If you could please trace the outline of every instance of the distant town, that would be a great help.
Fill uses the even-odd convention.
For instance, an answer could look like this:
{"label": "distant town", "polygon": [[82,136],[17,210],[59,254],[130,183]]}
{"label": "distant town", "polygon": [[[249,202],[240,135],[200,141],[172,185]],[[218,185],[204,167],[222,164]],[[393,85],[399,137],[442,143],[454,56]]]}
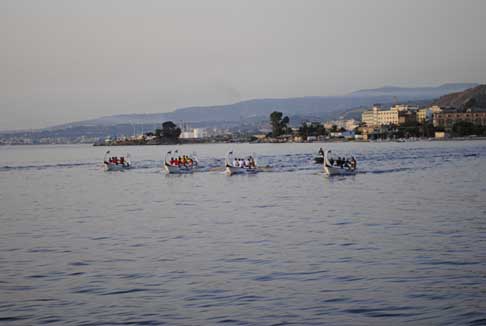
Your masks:
{"label": "distant town", "polygon": [[[486,137],[486,85],[480,85],[465,91],[446,95],[428,105],[422,106],[413,103],[385,105],[376,104],[360,110],[359,117],[328,120],[310,119],[300,119],[296,122],[276,108],[266,119],[252,123],[229,124],[225,127],[214,127],[194,126],[195,123],[166,121],[143,126],[138,133],[134,125],[121,125],[113,127],[106,127],[106,136],[100,137],[100,130],[90,126],[72,127],[69,138],[54,131],[44,131],[36,134],[27,132],[0,135],[0,145],[88,143],[98,146],[127,145],[145,145],[203,143],[242,142],[269,143],[344,141],[370,141],[379,140],[400,141],[426,139],[452,139],[460,137]],[[132,134],[127,134],[126,130],[131,130]]]}
{"label": "distant town", "polygon": [[268,128],[260,129],[261,133],[243,134],[221,129],[190,128],[185,124],[182,130],[172,122],[162,123],[162,128],[145,134],[129,137],[124,136],[116,139],[108,138],[94,145],[149,145],[179,143],[251,142],[262,143],[295,143],[310,142],[343,141],[393,140],[444,139],[455,137],[476,136],[486,136],[486,109],[470,107],[464,109],[444,108],[437,106],[423,108],[407,105],[395,105],[387,109],[376,105],[362,113],[361,121],[353,119],[343,119],[323,122],[315,121],[304,122],[300,127],[289,127],[290,120],[280,112],[276,111],[270,114]]}

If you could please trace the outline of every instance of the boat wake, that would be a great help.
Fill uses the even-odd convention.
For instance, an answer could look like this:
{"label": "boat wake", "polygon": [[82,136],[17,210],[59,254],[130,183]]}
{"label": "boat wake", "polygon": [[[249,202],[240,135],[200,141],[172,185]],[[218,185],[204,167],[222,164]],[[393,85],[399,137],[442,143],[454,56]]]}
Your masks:
{"label": "boat wake", "polygon": [[[358,164],[356,174],[374,174],[397,173],[417,170],[434,169],[443,166],[460,164],[465,160],[474,161],[483,159],[484,155],[482,151],[477,149],[463,149],[459,148],[446,152],[440,149],[433,150],[420,148],[414,148],[405,150],[401,149],[386,152],[379,150],[356,151],[355,153]],[[257,162],[258,172],[269,173],[323,173],[323,165],[314,163],[314,154],[299,153],[295,154],[286,153],[271,155],[257,155]],[[31,162],[25,165],[6,165],[0,166],[0,172],[18,171],[55,170],[60,169],[87,168],[91,170],[103,169],[102,161],[79,161],[77,162],[62,162],[55,164],[43,164],[43,162]],[[192,171],[196,174],[203,173],[223,173],[225,169],[225,159],[221,157],[202,157],[197,167]],[[163,169],[163,160],[138,160],[134,158],[130,170],[132,172],[138,172],[160,173]]]}
{"label": "boat wake", "polygon": [[68,163],[50,164],[32,165],[28,165],[8,166],[8,165],[0,167],[0,171],[23,170],[43,170],[47,169],[64,168],[73,168],[87,166],[95,166],[100,164],[93,162],[83,162],[81,163]]}

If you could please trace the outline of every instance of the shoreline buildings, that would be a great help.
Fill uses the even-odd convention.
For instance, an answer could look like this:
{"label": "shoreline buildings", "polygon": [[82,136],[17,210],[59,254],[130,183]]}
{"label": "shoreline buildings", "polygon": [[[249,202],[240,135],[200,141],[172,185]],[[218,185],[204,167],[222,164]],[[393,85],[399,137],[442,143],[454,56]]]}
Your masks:
{"label": "shoreline buildings", "polygon": [[469,108],[465,109],[449,108],[442,108],[438,106],[433,106],[420,109],[416,106],[400,105],[396,105],[387,110],[382,109],[379,105],[375,105],[370,110],[362,112],[362,122],[369,128],[376,128],[393,125],[398,126],[410,123],[414,123],[423,124],[428,122],[432,123],[434,127],[448,129],[452,128],[455,123],[460,122],[467,122],[481,126],[486,126],[486,109],[482,108]]}
{"label": "shoreline buildings", "polygon": [[323,125],[326,130],[332,130],[334,125],[338,129],[344,129],[347,131],[351,131],[358,127],[360,122],[354,119],[348,119],[346,120],[339,120],[327,121],[323,123]]}
{"label": "shoreline buildings", "polygon": [[[369,110],[362,112],[362,121],[364,126],[361,129],[365,139],[372,134],[376,137],[381,137],[395,133],[399,134],[410,134],[423,137],[435,131],[435,138],[446,138],[449,133],[456,133],[459,129],[455,130],[455,125],[459,123],[467,123],[473,126],[486,127],[486,109],[473,107],[467,108],[445,108],[434,105],[429,107],[419,108],[417,106],[403,105],[396,105],[387,110],[383,109],[378,105],[375,105]],[[481,129],[476,129],[481,134]]]}
{"label": "shoreline buildings", "polygon": [[[402,105],[396,105],[387,110],[382,109],[380,105],[374,105],[371,109],[362,113],[362,122],[368,127],[379,127],[389,125],[398,125],[415,122],[417,121],[417,113],[420,109],[416,106]],[[420,115],[423,116],[424,112]]]}
{"label": "shoreline buildings", "polygon": [[439,128],[443,128],[447,130],[451,129],[457,122],[468,122],[480,126],[486,126],[486,109],[480,108],[470,108],[461,110],[461,109],[446,108],[434,113],[432,121],[434,127]]}

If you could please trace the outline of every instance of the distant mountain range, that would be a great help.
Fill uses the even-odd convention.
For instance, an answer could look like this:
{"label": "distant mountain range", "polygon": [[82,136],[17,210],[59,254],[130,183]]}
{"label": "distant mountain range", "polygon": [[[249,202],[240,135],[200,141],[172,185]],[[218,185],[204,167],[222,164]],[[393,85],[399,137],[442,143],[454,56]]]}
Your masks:
{"label": "distant mountain range", "polygon": [[456,83],[432,87],[417,87],[411,88],[387,86],[382,88],[361,90],[342,96],[314,96],[294,98],[272,99],[254,99],[226,105],[191,107],[177,109],[172,112],[145,114],[129,114],[108,116],[95,119],[69,123],[35,131],[0,132],[0,135],[25,137],[29,135],[33,137],[80,137],[86,135],[90,137],[98,137],[113,136],[122,134],[130,135],[136,132],[153,130],[163,122],[171,120],[178,124],[182,122],[189,123],[195,127],[209,127],[238,128],[242,130],[253,130],[260,124],[268,121],[269,114],[277,109],[290,117],[291,125],[297,125],[306,120],[333,120],[341,117],[352,118],[359,118],[361,112],[376,103],[387,105],[395,103],[413,103],[421,105],[429,104],[447,94],[460,92],[477,86],[477,84],[467,83]]}
{"label": "distant mountain range", "polygon": [[336,119],[344,112],[361,107],[367,107],[377,103],[387,104],[397,101],[401,103],[419,100],[432,100],[452,92],[459,92],[478,85],[470,83],[456,83],[454,84],[446,84],[436,87],[422,87],[408,88],[387,86],[381,88],[360,90],[344,96],[314,96],[294,98],[272,99],[254,99],[226,105],[210,106],[199,106],[176,109],[175,111],[166,113],[113,115],[90,120],[81,121],[48,128],[49,130],[81,126],[107,126],[123,124],[152,124],[156,121],[168,121],[194,123],[213,122],[217,124],[221,122],[238,122],[250,119],[257,120],[261,118],[267,119],[270,113],[276,110],[280,111],[289,116],[299,116],[303,118]]}
{"label": "distant mountain range", "polygon": [[473,83],[449,83],[434,87],[416,87],[410,88],[387,86],[381,88],[360,90],[352,93],[350,95],[355,97],[372,96],[389,96],[396,97],[400,100],[404,97],[408,99],[433,99],[454,92],[460,92],[478,85]]}

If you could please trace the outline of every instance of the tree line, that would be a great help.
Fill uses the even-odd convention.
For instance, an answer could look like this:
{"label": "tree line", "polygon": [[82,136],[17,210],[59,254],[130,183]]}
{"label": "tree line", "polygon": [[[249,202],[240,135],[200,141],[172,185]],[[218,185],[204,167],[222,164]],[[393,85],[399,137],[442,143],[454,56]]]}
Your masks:
{"label": "tree line", "polygon": [[162,143],[176,143],[178,140],[182,132],[180,128],[174,123],[171,121],[167,121],[161,124],[161,128],[157,128],[154,132],[150,132],[145,135],[149,136],[155,136],[158,141]]}
{"label": "tree line", "polygon": [[[310,136],[325,136],[329,135],[329,132],[342,132],[346,130],[343,128],[339,128],[334,124],[331,129],[327,131],[322,123],[318,122],[303,122],[296,133],[306,139],[306,138]],[[293,134],[292,128],[289,127],[290,120],[288,116],[283,116],[283,112],[275,111],[270,114],[270,121],[272,128],[272,132],[267,136],[278,137],[287,134]]]}

